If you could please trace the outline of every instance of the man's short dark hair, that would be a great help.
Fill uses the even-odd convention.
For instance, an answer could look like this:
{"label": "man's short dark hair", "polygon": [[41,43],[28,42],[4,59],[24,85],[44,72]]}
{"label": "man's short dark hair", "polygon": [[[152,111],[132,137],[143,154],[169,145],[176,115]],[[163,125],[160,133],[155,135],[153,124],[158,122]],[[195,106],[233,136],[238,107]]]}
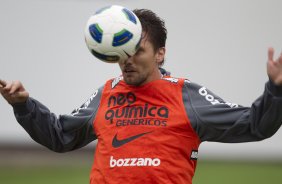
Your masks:
{"label": "man's short dark hair", "polygon": [[[139,19],[141,23],[143,31],[151,42],[153,45],[155,53],[159,48],[164,47],[165,47],[167,35],[167,30],[165,26],[165,22],[153,12],[151,10],[145,9],[135,9],[133,11]],[[161,65],[163,65],[164,61],[162,61]]]}

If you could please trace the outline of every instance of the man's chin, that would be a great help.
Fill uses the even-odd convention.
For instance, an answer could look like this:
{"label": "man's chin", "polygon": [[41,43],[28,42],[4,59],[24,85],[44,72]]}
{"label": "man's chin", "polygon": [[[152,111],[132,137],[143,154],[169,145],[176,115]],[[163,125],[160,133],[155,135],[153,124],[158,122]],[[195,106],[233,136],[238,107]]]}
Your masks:
{"label": "man's chin", "polygon": [[125,79],[124,77],[124,82],[125,80],[126,84],[131,85],[136,85],[136,81],[132,78],[130,77],[126,77]]}
{"label": "man's chin", "polygon": [[142,81],[136,80],[136,78],[130,77],[124,77],[124,79],[125,83],[129,85],[138,86],[142,84]]}

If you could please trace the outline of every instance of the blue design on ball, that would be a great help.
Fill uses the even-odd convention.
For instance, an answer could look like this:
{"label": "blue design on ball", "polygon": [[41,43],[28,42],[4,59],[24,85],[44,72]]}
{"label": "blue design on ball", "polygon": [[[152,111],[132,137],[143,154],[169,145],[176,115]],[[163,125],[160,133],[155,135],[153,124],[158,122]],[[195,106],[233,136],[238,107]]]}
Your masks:
{"label": "blue design on ball", "polygon": [[123,11],[123,14],[124,12],[128,20],[136,24],[137,24],[137,21],[133,13],[129,10],[125,8],[121,11]]}
{"label": "blue design on ball", "polygon": [[99,53],[96,51],[92,49],[91,48],[91,53],[96,57],[101,60],[109,62],[117,62],[120,58],[119,56],[115,55],[106,55]]}
{"label": "blue design on ball", "polygon": [[116,47],[119,46],[126,44],[126,43],[132,39],[133,35],[132,33],[125,29],[123,29],[123,30],[115,34],[114,33],[113,43],[112,41],[112,46]]}
{"label": "blue design on ball", "polygon": [[103,32],[101,28],[100,28],[98,24],[93,24],[89,26],[89,30],[90,34],[92,37],[96,42],[101,43],[102,39]]}

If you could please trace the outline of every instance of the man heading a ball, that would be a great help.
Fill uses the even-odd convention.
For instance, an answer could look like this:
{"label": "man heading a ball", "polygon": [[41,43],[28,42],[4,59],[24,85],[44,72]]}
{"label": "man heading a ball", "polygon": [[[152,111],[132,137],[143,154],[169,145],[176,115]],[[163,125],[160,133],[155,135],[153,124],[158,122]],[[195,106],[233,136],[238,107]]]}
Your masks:
{"label": "man heading a ball", "polygon": [[165,52],[166,30],[163,21],[150,10],[141,9],[133,11],[140,20],[143,28],[143,37],[139,49],[136,54],[119,63],[123,75],[109,80],[92,94],[90,98],[80,107],[76,109],[69,115],[56,116],[46,107],[38,101],[30,97],[28,93],[19,81],[12,82],[0,81],[0,90],[2,95],[13,107],[17,120],[35,141],[57,152],[65,152],[79,148],[98,138],[95,156],[90,178],[90,183],[179,183],[191,184],[197,162],[199,145],[205,141],[228,142],[227,143],[257,141],[265,139],[273,135],[281,127],[282,117],[282,54],[275,62],[273,58],[274,52],[271,47],[268,51],[267,71],[269,79],[265,86],[265,90],[262,96],[255,101],[251,107],[243,107],[239,105],[226,102],[206,88],[186,79],[171,77],[169,73],[160,67],[163,63]]}

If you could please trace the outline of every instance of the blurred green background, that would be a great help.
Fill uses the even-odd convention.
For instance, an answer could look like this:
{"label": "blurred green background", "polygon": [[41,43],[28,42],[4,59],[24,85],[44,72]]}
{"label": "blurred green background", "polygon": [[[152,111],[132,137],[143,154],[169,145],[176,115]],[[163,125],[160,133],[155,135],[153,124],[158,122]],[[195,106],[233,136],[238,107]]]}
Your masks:
{"label": "blurred green background", "polygon": [[[4,146],[0,146],[0,184],[80,184],[89,184],[89,175],[93,159],[93,146],[83,149],[67,153],[60,154],[52,152],[39,146],[32,146],[22,145],[12,146],[8,145]],[[267,184],[282,184],[282,162],[277,160],[269,161],[264,160],[256,161],[229,160],[223,159],[215,160],[205,159],[199,159],[193,184]]]}
{"label": "blurred green background", "polygon": [[[216,161],[199,161],[198,168],[194,179],[193,184],[265,184],[282,184],[282,164],[252,163],[240,163]],[[80,165],[76,166],[70,166],[64,165],[58,166],[44,166],[6,167],[1,167],[0,172],[1,184],[84,184],[82,183],[88,184],[89,180],[90,164],[83,166]]]}

